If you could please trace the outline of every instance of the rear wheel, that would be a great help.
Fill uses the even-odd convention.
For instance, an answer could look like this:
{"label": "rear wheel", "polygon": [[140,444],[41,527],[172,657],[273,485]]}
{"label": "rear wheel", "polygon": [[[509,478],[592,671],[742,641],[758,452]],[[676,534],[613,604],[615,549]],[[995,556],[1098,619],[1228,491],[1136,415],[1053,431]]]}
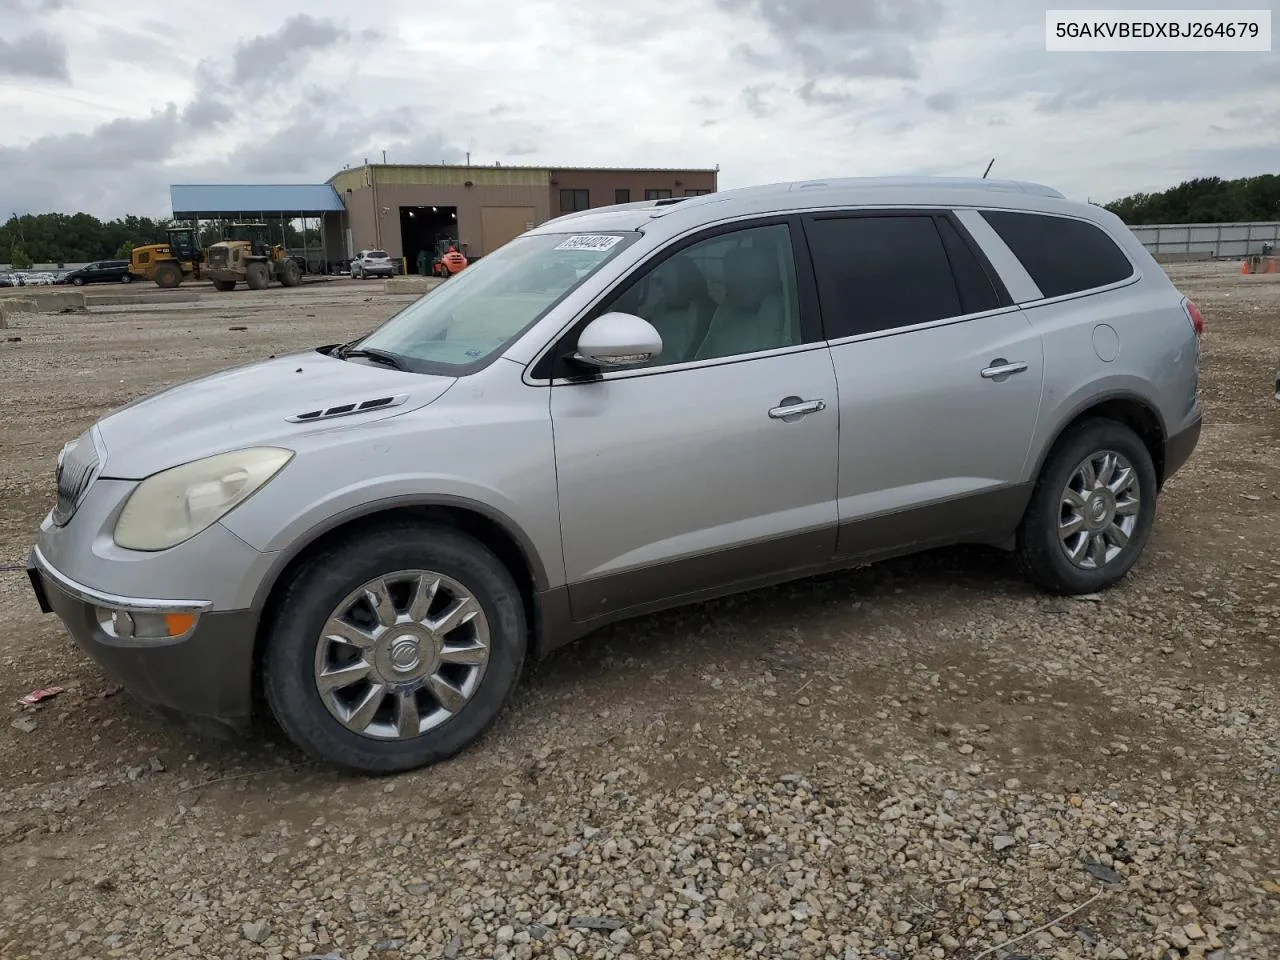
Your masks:
{"label": "rear wheel", "polygon": [[254,262],[249,264],[246,269],[246,282],[249,288],[253,290],[261,290],[266,288],[269,283],[270,274],[266,264],[261,262]]}
{"label": "rear wheel", "polygon": [[120,282],[127,284],[132,282],[133,278],[131,274],[125,273],[120,277]]}
{"label": "rear wheel", "polygon": [[215,289],[222,292],[228,292],[234,290],[236,286],[236,280],[230,280],[214,279],[212,282]]}
{"label": "rear wheel", "polygon": [[263,666],[264,688],[269,705],[285,733],[307,753],[326,762],[369,774],[397,772],[431,764],[456,754],[482,734],[498,716],[518,682],[528,644],[522,602],[511,576],[494,554],[475,539],[448,528],[421,526],[375,529],[336,544],[314,557],[289,586],[269,629]]}
{"label": "rear wheel", "polygon": [[164,262],[157,266],[155,272],[155,281],[161,288],[175,288],[179,286],[182,280],[182,269],[174,262]]}
{"label": "rear wheel", "polygon": [[287,287],[295,287],[299,285],[301,281],[301,272],[297,263],[292,260],[285,260],[282,264],[279,273],[279,278],[282,284]]}
{"label": "rear wheel", "polygon": [[1140,557],[1151,532],[1156,510],[1157,478],[1149,450],[1133,430],[1115,420],[1095,419],[1083,422],[1061,438],[1045,464],[1018,533],[1017,550],[1022,566],[1032,580],[1053,593],[1086,594],[1109,588],[1124,577]]}

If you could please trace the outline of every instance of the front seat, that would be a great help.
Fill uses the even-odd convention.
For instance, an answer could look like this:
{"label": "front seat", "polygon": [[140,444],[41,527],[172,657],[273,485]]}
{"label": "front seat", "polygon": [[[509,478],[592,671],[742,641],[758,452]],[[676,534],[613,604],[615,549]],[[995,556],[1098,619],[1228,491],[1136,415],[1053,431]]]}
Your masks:
{"label": "front seat", "polygon": [[697,359],[730,356],[787,346],[793,342],[783,304],[782,287],[776,259],[767,250],[759,248],[736,248],[726,255],[723,266],[725,297],[713,317],[706,337],[697,352]]}
{"label": "front seat", "polygon": [[716,306],[715,301],[710,297],[704,275],[695,263],[686,255],[677,255],[662,265],[650,276],[660,291],[657,301],[649,310],[646,317],[662,336],[663,348],[659,361],[665,364],[685,362],[693,358],[697,346],[706,335]]}

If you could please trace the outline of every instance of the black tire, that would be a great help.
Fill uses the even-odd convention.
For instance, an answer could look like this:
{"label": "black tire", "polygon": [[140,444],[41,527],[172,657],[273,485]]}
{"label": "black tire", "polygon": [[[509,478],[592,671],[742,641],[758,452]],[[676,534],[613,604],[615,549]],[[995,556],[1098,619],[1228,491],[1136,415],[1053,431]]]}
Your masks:
{"label": "black tire", "polygon": [[251,290],[261,290],[266,289],[269,283],[270,273],[266,264],[257,260],[247,265],[246,270],[246,283]]}
{"label": "black tire", "polygon": [[229,292],[235,289],[237,281],[233,280],[214,279],[212,282],[215,290],[222,292]]}
{"label": "black tire", "polygon": [[163,262],[157,266],[154,275],[156,284],[162,288],[169,289],[176,288],[181,284],[183,277],[181,268],[175,262]]}
{"label": "black tire", "polygon": [[301,272],[297,263],[292,260],[285,260],[281,265],[279,272],[279,279],[283,286],[288,287],[297,287],[301,282]]}
{"label": "black tire", "polygon": [[[1027,578],[1046,590],[1057,594],[1076,595],[1093,593],[1107,589],[1124,578],[1140,557],[1153,527],[1156,511],[1157,477],[1150,453],[1140,437],[1130,428],[1116,421],[1098,418],[1083,421],[1061,437],[1044,464],[1017,534],[1017,555]],[[1077,467],[1090,455],[1110,450],[1127,458],[1137,476],[1139,501],[1134,528],[1127,542],[1117,555],[1093,569],[1078,567],[1067,555],[1059,534],[1064,492]]]}
{"label": "black tire", "polygon": [[73,285],[80,286],[84,285],[85,282],[83,278],[79,277],[75,277],[71,281]]}
{"label": "black tire", "polygon": [[133,278],[131,274],[125,273],[120,277],[120,282],[127,284],[132,282]]}
{"label": "black tire", "polygon": [[[503,563],[479,541],[445,526],[380,527],[333,544],[310,559],[289,585],[268,628],[263,664],[263,688],[269,707],[286,736],[310,756],[329,764],[363,774],[390,774],[433,764],[451,757],[480,737],[499,716],[520,680],[528,643],[524,610],[518,588]],[[347,729],[326,708],[316,686],[314,671],[317,645],[328,617],[349,593],[382,574],[424,568],[456,580],[470,591],[482,608],[489,625],[490,655],[480,686],[457,714],[437,727],[408,740],[376,740]]]}

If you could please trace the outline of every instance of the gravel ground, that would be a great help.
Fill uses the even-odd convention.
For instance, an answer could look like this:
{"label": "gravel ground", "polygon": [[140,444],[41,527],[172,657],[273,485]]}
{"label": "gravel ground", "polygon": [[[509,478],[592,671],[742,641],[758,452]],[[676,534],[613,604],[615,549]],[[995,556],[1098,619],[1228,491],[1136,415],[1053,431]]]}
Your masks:
{"label": "gravel ground", "polygon": [[[1280,411],[1271,397],[1280,344],[1280,281],[1238,276],[1229,264],[1170,268],[1206,313],[1205,434],[1191,464],[1168,485],[1146,557],[1120,587],[1095,600],[1047,598],[1021,581],[1007,556],[981,549],[946,550],[613,626],[533,667],[494,732],[451,763],[391,779],[356,779],[305,763],[267,723],[258,738],[234,745],[194,739],[146,713],[74,648],[54,619],[39,616],[21,571],[0,572],[0,958],[527,958],[531,957],[1026,958],[1262,958],[1280,956],[1280,650]],[[168,383],[256,356],[354,337],[403,302],[349,282],[67,317],[27,318],[0,334],[0,563],[20,564],[50,499],[56,449],[105,410]],[[21,694],[57,683],[67,691],[36,709],[16,705]]]}

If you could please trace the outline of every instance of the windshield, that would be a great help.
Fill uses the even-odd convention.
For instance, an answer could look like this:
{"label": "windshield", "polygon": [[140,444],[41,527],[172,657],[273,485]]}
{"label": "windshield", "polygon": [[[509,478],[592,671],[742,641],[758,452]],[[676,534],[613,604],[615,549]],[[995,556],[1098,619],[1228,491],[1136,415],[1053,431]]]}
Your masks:
{"label": "windshield", "polygon": [[637,238],[639,233],[582,235],[550,234],[517,237],[469,266],[396,315],[358,343],[360,348],[381,350],[397,354],[410,368],[427,373],[440,366],[453,375],[486,361],[539,319],[547,310]]}

